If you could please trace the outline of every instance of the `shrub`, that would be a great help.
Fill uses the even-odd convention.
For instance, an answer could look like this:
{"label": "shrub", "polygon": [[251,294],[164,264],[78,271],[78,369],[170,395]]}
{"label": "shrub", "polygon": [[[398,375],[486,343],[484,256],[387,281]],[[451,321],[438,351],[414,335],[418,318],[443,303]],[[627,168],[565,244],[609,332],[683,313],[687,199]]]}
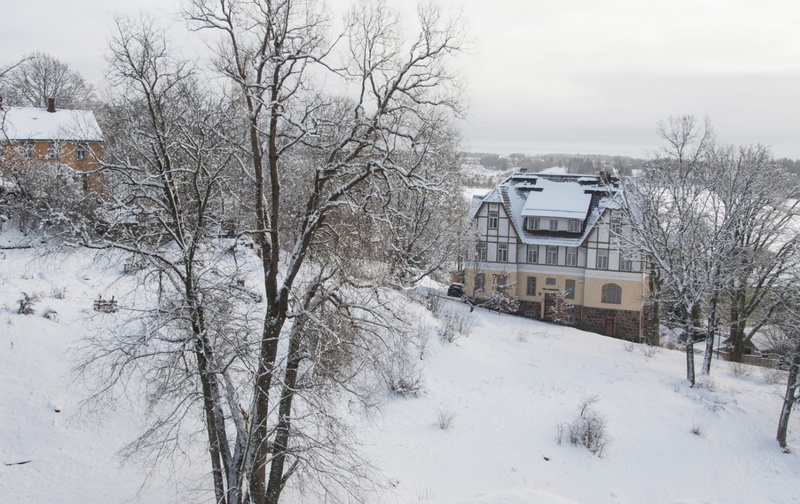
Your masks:
{"label": "shrub", "polygon": [[451,343],[461,337],[468,337],[471,333],[473,321],[473,317],[468,313],[448,311],[444,313],[441,322],[442,325],[439,333],[442,340],[446,342]]}
{"label": "shrub", "polygon": [[417,397],[420,393],[422,389],[422,377],[421,372],[415,364],[404,354],[397,353],[386,363],[382,370],[383,378],[389,391],[394,395],[402,397]]}
{"label": "shrub", "polygon": [[591,406],[598,400],[597,396],[592,396],[583,399],[579,408],[579,414],[577,418],[570,423],[563,423],[558,426],[558,435],[557,440],[560,445],[565,432],[570,443],[575,446],[583,446],[596,456],[601,457],[605,448],[610,440],[607,431],[607,421],[603,415],[595,411]]}
{"label": "shrub", "polygon": [[39,296],[35,294],[30,295],[23,292],[23,297],[17,301],[19,305],[17,312],[19,314],[27,315],[31,315],[35,313],[34,306],[39,300]]}
{"label": "shrub", "polygon": [[455,419],[456,415],[452,412],[447,410],[439,409],[437,412],[437,424],[441,430],[448,430],[452,425]]}
{"label": "shrub", "polygon": [[752,370],[751,366],[738,362],[730,362],[729,367],[734,376],[741,377],[749,376],[752,374]]}

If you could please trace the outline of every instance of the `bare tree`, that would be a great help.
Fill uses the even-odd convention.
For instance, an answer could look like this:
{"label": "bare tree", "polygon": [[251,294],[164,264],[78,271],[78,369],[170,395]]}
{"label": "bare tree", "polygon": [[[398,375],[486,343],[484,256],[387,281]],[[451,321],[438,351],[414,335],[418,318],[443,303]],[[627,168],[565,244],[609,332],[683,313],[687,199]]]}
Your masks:
{"label": "bare tree", "polygon": [[715,149],[711,161],[715,168],[717,184],[715,190],[721,202],[720,215],[724,215],[732,244],[731,253],[723,268],[726,272],[723,303],[729,307],[729,360],[740,361],[746,344],[770,319],[774,311],[784,300],[780,294],[786,295],[789,291],[778,287],[787,280],[786,273],[794,268],[798,262],[797,232],[793,224],[799,214],[798,199],[800,188],[795,178],[773,160],[769,149],[762,146],[747,146],[741,147],[723,146]]}
{"label": "bare tree", "polygon": [[[122,182],[109,210],[110,228],[104,237],[112,245],[135,253],[152,266],[146,278],[168,295],[158,299],[146,331],[95,351],[94,356],[118,358],[106,371],[119,377],[124,363],[151,361],[155,380],[177,406],[149,434],[173,432],[195,405],[201,408],[216,503],[277,503],[291,478],[312,478],[325,501],[358,498],[350,477],[363,478],[360,460],[333,405],[344,395],[369,404],[371,386],[360,377],[366,372],[380,373],[381,363],[403,346],[405,324],[391,290],[381,288],[433,268],[443,261],[433,253],[442,234],[440,225],[416,236],[413,228],[399,225],[406,213],[450,192],[446,174],[455,172],[454,133],[448,122],[459,112],[455,83],[444,62],[462,43],[456,22],[443,20],[434,7],[420,8],[418,35],[407,41],[395,14],[383,3],[363,2],[348,14],[342,33],[328,41],[329,18],[315,2],[296,0],[191,0],[187,14],[193,26],[222,36],[214,68],[231,82],[230,96],[213,100],[189,65],[170,59],[162,38],[151,28],[120,22],[112,47],[111,66],[123,95],[119,101],[130,138],[120,143],[120,157],[104,167]],[[252,212],[239,221],[241,238],[252,238],[260,275],[256,283],[265,295],[259,309],[241,311],[243,299],[223,296],[240,269],[238,259],[224,259],[212,230],[222,228],[232,205]],[[403,249],[403,263],[393,281],[386,258]],[[131,448],[169,445],[171,437],[148,437]],[[358,255],[368,248],[383,250],[372,258]],[[362,234],[354,224],[379,232]]]}
{"label": "bare tree", "polygon": [[720,241],[713,235],[722,233],[715,219],[713,192],[709,184],[713,180],[708,175],[708,151],[712,146],[713,134],[709,124],[699,125],[692,116],[684,116],[659,123],[659,133],[668,146],[655,155],[641,175],[634,180],[628,180],[621,193],[625,203],[622,207],[631,233],[623,238],[625,245],[650,260],[660,272],[662,284],[661,301],[667,301],[675,307],[676,322],[683,328],[686,353],[686,375],[691,385],[695,385],[695,373],[693,341],[697,326],[694,316],[701,308],[709,291],[715,289],[715,272],[720,271],[713,259],[723,254],[717,249]]}
{"label": "bare tree", "polygon": [[780,359],[788,368],[786,387],[784,393],[778,424],[776,437],[780,447],[788,454],[787,438],[790,418],[793,408],[800,400],[800,313],[798,309],[796,289],[794,287],[798,280],[796,273],[792,273],[794,283],[787,290],[792,292],[793,296],[781,296],[784,303],[773,312],[773,343],[777,343],[774,350],[778,352]]}
{"label": "bare tree", "polygon": [[22,62],[8,71],[7,78],[5,101],[7,105],[42,107],[47,107],[49,98],[55,98],[57,106],[68,108],[87,108],[94,98],[94,91],[92,86],[77,72],[71,69],[69,65],[47,54],[39,52],[34,52],[24,58]]}

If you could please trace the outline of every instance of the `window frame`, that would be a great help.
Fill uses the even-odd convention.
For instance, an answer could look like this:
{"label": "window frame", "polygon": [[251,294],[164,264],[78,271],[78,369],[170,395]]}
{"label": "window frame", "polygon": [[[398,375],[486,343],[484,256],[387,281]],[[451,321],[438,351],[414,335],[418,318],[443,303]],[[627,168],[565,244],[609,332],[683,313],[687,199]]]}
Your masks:
{"label": "window frame", "polygon": [[51,160],[59,160],[61,156],[61,146],[60,142],[54,141],[48,141],[48,149],[46,159]]}
{"label": "window frame", "polygon": [[557,231],[559,230],[558,219],[550,219],[549,222],[549,230],[552,231]]}
{"label": "window frame", "polygon": [[476,259],[479,261],[487,261],[487,254],[488,246],[487,242],[483,241],[479,241],[476,245]]}
{"label": "window frame", "polygon": [[77,142],[75,146],[75,161],[84,161],[87,159],[88,147],[87,142]]}
{"label": "window frame", "polygon": [[508,262],[508,244],[504,243],[498,243],[497,252],[496,262]]}
{"label": "window frame", "polygon": [[25,159],[32,159],[34,154],[35,147],[34,142],[30,141],[26,141],[22,143],[22,157]]}
{"label": "window frame", "polygon": [[[558,246],[546,245],[546,265],[558,265]],[[551,254],[553,254],[553,258],[551,262]]]}
{"label": "window frame", "polygon": [[597,252],[596,265],[596,269],[601,270],[608,270],[609,258],[609,249],[598,249]]}
{"label": "window frame", "polygon": [[620,258],[620,265],[619,267],[620,271],[624,271],[628,272],[633,271],[632,262],[634,262],[630,259],[622,258]]}
{"label": "window frame", "polygon": [[552,277],[547,277],[545,281],[545,284],[549,286],[553,286],[557,285],[557,281],[556,278]]}
{"label": "window frame", "polygon": [[[538,264],[539,259],[538,258],[538,246],[534,246],[528,245],[526,259],[527,264]],[[533,255],[533,261],[531,259]]]}
{"label": "window frame", "polygon": [[488,212],[488,216],[487,229],[499,229],[499,211],[493,211],[489,210]]}
{"label": "window frame", "polygon": [[528,276],[526,283],[526,296],[536,296],[536,288],[537,280],[535,276]]}
{"label": "window frame", "polygon": [[572,266],[574,267],[578,265],[578,247],[566,247],[566,266]]}
{"label": "window frame", "polygon": [[530,231],[538,231],[540,228],[540,219],[537,217],[525,217],[525,221],[524,224],[525,230]]}
{"label": "window frame", "polygon": [[566,279],[565,282],[564,295],[565,299],[575,299],[576,281],[573,279]]}
{"label": "window frame", "polygon": [[486,283],[486,278],[485,273],[481,272],[480,273],[476,273],[475,278],[475,292],[484,292]]}
{"label": "window frame", "polygon": [[622,298],[622,287],[617,284],[612,283],[608,283],[603,285],[601,289],[601,303],[608,304],[621,304]]}
{"label": "window frame", "polygon": [[568,231],[574,233],[580,233],[581,224],[580,220],[574,219],[570,219],[568,222]]}

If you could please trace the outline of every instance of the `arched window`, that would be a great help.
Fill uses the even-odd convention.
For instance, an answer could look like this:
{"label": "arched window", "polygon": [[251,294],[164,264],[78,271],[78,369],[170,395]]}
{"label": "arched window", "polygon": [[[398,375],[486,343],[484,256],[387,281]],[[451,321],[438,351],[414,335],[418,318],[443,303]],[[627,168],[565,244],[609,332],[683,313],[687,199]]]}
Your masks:
{"label": "arched window", "polygon": [[602,297],[601,302],[604,303],[617,304],[621,304],[622,293],[622,289],[619,285],[613,284],[605,284],[602,288]]}

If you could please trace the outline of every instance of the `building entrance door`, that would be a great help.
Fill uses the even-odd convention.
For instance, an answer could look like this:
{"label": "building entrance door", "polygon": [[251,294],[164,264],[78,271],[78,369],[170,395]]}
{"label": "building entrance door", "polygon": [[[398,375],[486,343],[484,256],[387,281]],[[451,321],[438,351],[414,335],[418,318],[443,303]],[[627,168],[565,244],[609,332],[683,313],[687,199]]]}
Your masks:
{"label": "building entrance door", "polygon": [[606,317],[604,323],[604,330],[603,334],[609,336],[615,336],[615,317]]}

